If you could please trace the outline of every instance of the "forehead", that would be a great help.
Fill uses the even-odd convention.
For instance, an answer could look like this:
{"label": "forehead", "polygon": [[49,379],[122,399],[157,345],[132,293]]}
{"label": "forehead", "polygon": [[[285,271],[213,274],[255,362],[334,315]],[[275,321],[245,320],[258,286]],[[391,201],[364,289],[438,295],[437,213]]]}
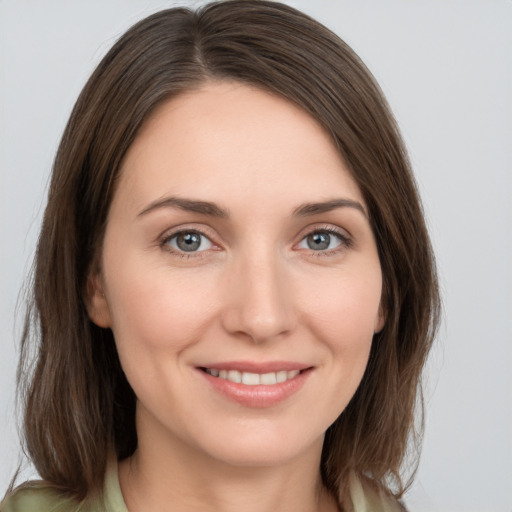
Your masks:
{"label": "forehead", "polygon": [[166,194],[204,196],[221,204],[227,195],[232,199],[238,197],[242,203],[248,199],[263,198],[283,201],[285,196],[301,201],[314,194],[318,200],[327,199],[335,193],[361,201],[361,194],[331,138],[315,119],[298,106],[281,97],[253,87],[234,82],[213,82],[169,100],[158,108],[143,126],[124,159],[118,191],[130,190],[142,201],[149,201]]}

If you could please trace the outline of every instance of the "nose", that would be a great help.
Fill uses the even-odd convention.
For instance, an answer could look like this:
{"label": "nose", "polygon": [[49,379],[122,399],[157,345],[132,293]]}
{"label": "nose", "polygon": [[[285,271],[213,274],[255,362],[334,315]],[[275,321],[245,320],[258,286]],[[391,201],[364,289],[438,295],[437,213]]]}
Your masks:
{"label": "nose", "polygon": [[248,339],[255,343],[263,343],[289,334],[294,328],[295,320],[292,284],[288,278],[285,266],[276,254],[260,255],[249,255],[234,263],[228,272],[225,293],[226,300],[223,310],[222,320],[224,329],[233,335]]}

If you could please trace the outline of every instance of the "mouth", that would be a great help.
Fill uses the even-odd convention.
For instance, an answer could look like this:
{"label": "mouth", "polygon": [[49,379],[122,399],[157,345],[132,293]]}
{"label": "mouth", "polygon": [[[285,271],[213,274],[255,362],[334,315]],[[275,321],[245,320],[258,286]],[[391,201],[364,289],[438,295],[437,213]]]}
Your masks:
{"label": "mouth", "polygon": [[315,367],[295,362],[274,361],[262,363],[256,363],[252,361],[243,361],[235,362],[231,361],[195,367],[203,375],[210,388],[222,396],[243,406],[254,408],[262,408],[274,406],[286,400],[299,392],[314,372]]}
{"label": "mouth", "polygon": [[258,373],[245,371],[241,371],[233,369],[203,368],[199,368],[204,372],[214,377],[235,383],[250,386],[257,386],[261,385],[270,386],[281,384],[293,379],[303,372],[308,370],[309,368],[301,370],[282,370],[264,373]]}
{"label": "mouth", "polygon": [[264,408],[276,405],[284,401],[300,391],[312,374],[316,367],[301,363],[280,361],[257,362],[251,361],[231,361],[195,367],[204,376],[205,380],[213,391],[217,392],[222,396],[243,406],[254,408]]}

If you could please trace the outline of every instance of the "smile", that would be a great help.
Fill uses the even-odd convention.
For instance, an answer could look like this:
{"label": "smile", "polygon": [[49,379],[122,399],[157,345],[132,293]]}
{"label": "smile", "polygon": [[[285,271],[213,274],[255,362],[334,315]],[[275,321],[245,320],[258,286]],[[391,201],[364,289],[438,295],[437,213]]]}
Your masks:
{"label": "smile", "polygon": [[228,361],[220,363],[214,363],[195,367],[204,378],[209,387],[220,395],[243,406],[254,408],[262,408],[274,406],[289,398],[301,389],[314,371],[314,366],[296,362],[276,361],[259,362],[249,361]]}
{"label": "smile", "polygon": [[205,368],[202,370],[214,377],[236,383],[251,386],[265,385],[270,386],[283,383],[294,378],[301,373],[300,370],[283,370],[274,372],[262,373],[264,374],[234,370],[230,370],[211,368]]}

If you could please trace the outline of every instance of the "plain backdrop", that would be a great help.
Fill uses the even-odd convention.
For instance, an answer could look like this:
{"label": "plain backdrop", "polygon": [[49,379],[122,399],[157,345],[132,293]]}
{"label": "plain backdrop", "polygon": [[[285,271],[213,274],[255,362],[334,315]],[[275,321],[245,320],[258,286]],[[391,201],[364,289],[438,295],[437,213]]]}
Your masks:
{"label": "plain backdrop", "polygon": [[[289,2],[326,24],[350,44],[371,69],[386,94],[405,137],[420,187],[438,259],[444,305],[444,322],[426,374],[426,426],[423,453],[415,484],[404,500],[413,512],[512,512],[512,500],[512,162],[512,2],[505,0],[299,0]],[[0,495],[4,491],[19,459],[14,410],[15,351],[22,318],[15,319],[15,308],[19,291],[30,265],[39,226],[52,159],[72,105],[90,72],[117,38],[138,19],[177,2],[141,0],[0,0],[0,333]],[[201,2],[180,2],[195,7]]]}

